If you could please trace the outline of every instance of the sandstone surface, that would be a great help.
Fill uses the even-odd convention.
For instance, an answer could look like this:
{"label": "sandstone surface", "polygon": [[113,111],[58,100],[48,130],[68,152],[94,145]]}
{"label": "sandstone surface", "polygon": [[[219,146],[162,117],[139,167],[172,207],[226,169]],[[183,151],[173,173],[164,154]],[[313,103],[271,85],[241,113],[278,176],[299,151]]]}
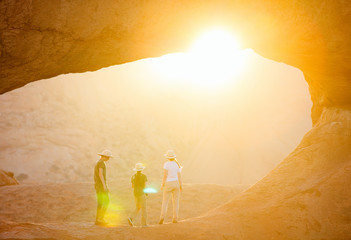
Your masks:
{"label": "sandstone surface", "polygon": [[[37,238],[47,238],[51,236],[55,239],[64,237],[79,239],[91,235],[95,237],[105,232],[104,228],[93,226],[95,217],[96,207],[95,193],[93,183],[47,183],[25,184],[17,186],[7,186],[0,189],[1,212],[0,219],[0,239],[13,238],[18,238],[18,239],[30,237]],[[197,217],[218,205],[224,203],[250,186],[248,185],[227,186],[211,184],[185,184],[180,203],[180,220]],[[123,228],[131,230],[127,222],[127,217],[134,208],[133,196],[129,180],[114,181],[109,183],[111,201],[106,218],[114,229]],[[151,186],[155,183],[158,193],[150,194],[147,198],[147,204],[148,222],[150,226],[157,225],[162,201],[162,194],[159,190],[159,180],[156,185],[154,179],[149,179]],[[171,202],[170,208],[164,222],[169,223],[172,219]],[[135,218],[135,225],[140,227],[140,218]],[[72,232],[67,227],[70,226],[76,230]],[[41,233],[37,232],[39,226]],[[59,234],[63,229],[65,233]],[[54,230],[50,226],[58,229]]]}
{"label": "sandstone surface", "polygon": [[0,186],[13,185],[17,185],[18,183],[18,182],[14,176],[15,175],[11,172],[7,172],[3,170],[0,169]]}
{"label": "sandstone surface", "polygon": [[351,20],[349,1],[310,0],[289,2],[274,0],[270,1],[246,0],[231,1],[227,0],[202,2],[197,0],[189,1],[139,1],[87,0],[83,4],[79,1],[17,1],[5,0],[0,3],[0,23],[1,39],[0,43],[1,83],[1,93],[20,87],[29,82],[51,77],[65,73],[90,71],[113,65],[185,50],[193,37],[208,26],[223,25],[238,33],[246,47],[250,47],[265,57],[297,67],[303,71],[309,84],[314,107],[312,113],[313,122],[316,122],[325,107],[333,106],[350,108],[350,74],[351,50],[349,38],[351,32],[349,25]]}

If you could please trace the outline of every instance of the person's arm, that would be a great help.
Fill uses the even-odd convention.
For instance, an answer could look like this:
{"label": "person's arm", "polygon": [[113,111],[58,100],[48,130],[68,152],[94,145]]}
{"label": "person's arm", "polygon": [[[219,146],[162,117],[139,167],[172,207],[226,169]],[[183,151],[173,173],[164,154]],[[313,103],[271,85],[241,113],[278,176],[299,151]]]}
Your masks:
{"label": "person's arm", "polygon": [[168,174],[168,170],[164,169],[164,172],[161,186],[161,190],[163,190],[163,188],[165,185]]}
{"label": "person's arm", "polygon": [[108,191],[105,181],[103,175],[103,169],[101,168],[99,168],[99,176],[103,186],[104,190],[104,191]]}
{"label": "person's arm", "polygon": [[178,175],[178,179],[180,188],[180,191],[182,191],[182,185],[181,172],[178,172],[177,175]]}
{"label": "person's arm", "polygon": [[131,178],[131,183],[133,189],[134,187],[134,174]]}
{"label": "person's arm", "polygon": [[[144,189],[148,187],[148,181],[146,175],[145,176],[145,188]],[[144,192],[147,197],[148,195],[149,194]]]}

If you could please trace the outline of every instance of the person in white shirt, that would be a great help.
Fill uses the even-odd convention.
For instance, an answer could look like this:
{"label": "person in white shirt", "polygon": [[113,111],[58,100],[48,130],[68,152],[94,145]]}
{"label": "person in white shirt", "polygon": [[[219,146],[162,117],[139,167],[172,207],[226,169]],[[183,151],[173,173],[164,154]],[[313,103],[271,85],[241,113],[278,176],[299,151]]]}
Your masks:
{"label": "person in white shirt", "polygon": [[173,223],[178,223],[179,201],[180,193],[182,189],[181,171],[182,167],[176,159],[176,156],[173,150],[169,150],[164,156],[169,160],[164,164],[164,173],[161,188],[163,191],[163,197],[162,206],[159,224],[163,224],[165,215],[166,215],[169,200],[172,195],[173,211]]}

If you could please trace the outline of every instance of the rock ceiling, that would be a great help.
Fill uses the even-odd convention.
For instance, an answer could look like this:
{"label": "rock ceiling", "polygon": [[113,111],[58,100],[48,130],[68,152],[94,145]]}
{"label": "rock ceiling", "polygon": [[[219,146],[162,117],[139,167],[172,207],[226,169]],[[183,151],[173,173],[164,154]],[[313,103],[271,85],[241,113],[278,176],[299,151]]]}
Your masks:
{"label": "rock ceiling", "polygon": [[164,1],[125,1],[103,0],[69,1],[17,1],[5,0],[0,2],[0,62],[1,66],[0,77],[0,93],[12,90],[33,81],[52,77],[59,74],[92,71],[109,66],[184,50],[197,33],[209,26],[220,25],[227,27],[238,33],[248,48],[252,48],[262,56],[297,67],[303,71],[310,86],[311,96],[314,104],[312,115],[314,123],[318,119],[324,107],[332,106],[349,108],[351,103],[350,37],[350,5],[348,1],[324,1],[316,0],[296,1],[220,0],[203,2],[198,0]]}

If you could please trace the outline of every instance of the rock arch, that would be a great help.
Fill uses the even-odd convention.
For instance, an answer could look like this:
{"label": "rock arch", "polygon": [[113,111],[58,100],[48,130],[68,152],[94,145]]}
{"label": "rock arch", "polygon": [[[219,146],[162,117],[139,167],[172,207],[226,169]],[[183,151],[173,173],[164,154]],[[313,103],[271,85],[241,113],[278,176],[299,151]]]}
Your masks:
{"label": "rock arch", "polygon": [[314,127],[304,138],[299,146],[272,172],[253,187],[226,205],[214,210],[204,217],[192,220],[191,228],[184,223],[168,229],[175,239],[190,238],[269,239],[333,239],[351,239],[350,204],[346,199],[350,199],[351,193],[349,189],[351,162],[351,50],[349,36],[351,36],[350,19],[351,4],[347,1],[309,0],[300,1],[218,0],[209,1],[191,0],[170,1],[160,0],[151,1],[135,0],[126,1],[102,0],[69,1],[61,0],[26,0],[20,1],[2,0],[0,4],[0,93],[4,93],[30,82],[66,73],[91,71],[109,66],[183,50],[198,31],[212,25],[224,25],[234,30],[242,37],[245,44],[265,57],[297,67],[303,71],[308,82],[313,103],[312,116]]}

